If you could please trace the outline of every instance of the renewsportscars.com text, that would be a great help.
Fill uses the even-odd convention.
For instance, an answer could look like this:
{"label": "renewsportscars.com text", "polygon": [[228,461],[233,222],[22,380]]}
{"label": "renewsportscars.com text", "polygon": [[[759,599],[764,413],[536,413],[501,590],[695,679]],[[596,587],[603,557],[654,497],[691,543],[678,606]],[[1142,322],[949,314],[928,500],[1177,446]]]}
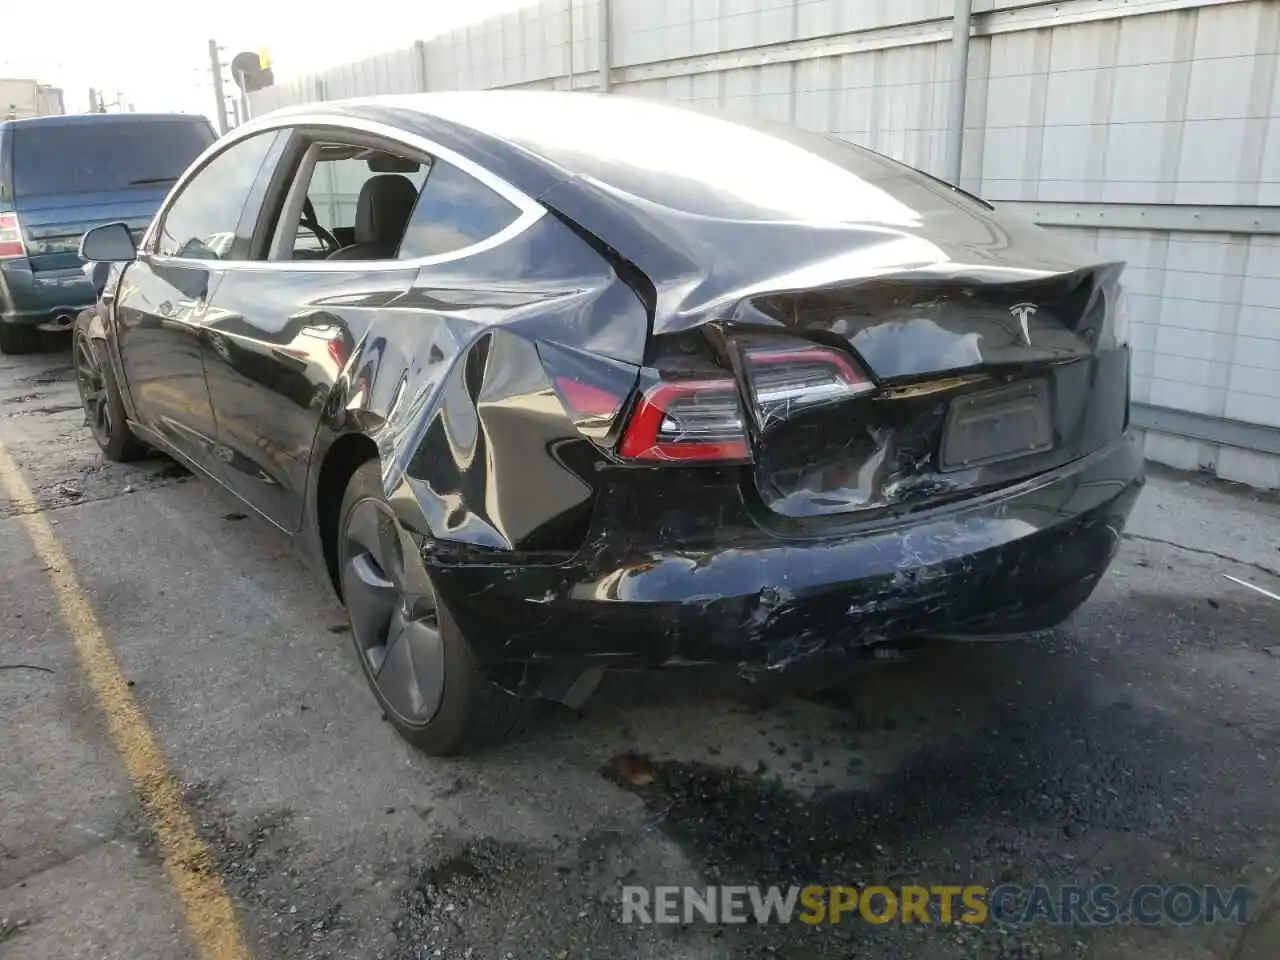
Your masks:
{"label": "renewsportscars.com text", "polygon": [[921,924],[1030,924],[1038,922],[1070,925],[1243,923],[1247,922],[1248,888],[1151,884],[1124,891],[1112,885],[1035,887],[958,885],[912,886],[816,886],[622,887],[622,922],[649,924],[736,923],[783,924],[797,922],[814,925],[847,922]]}

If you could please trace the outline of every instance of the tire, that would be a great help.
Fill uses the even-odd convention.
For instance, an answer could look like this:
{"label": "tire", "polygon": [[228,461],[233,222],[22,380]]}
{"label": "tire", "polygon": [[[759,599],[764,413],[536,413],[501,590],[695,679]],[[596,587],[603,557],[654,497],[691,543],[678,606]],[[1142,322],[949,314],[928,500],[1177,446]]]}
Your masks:
{"label": "tire", "polygon": [[[480,671],[471,648],[446,607],[440,602],[416,548],[391,511],[383,495],[379,462],[371,459],[356,470],[348,484],[340,512],[338,539],[340,581],[356,654],[385,718],[403,739],[429,756],[455,756],[472,752],[510,737],[532,714],[532,701],[501,691]],[[407,705],[418,705],[414,714]]]}
{"label": "tire", "polygon": [[40,331],[34,326],[16,324],[0,321],[0,354],[9,355],[29,354],[38,350],[40,346]]}
{"label": "tire", "polygon": [[81,402],[91,434],[108,460],[119,462],[131,462],[143,458],[148,452],[130,428],[119,390],[105,345],[102,341],[89,335],[79,318],[75,325],[72,340],[72,355]]}

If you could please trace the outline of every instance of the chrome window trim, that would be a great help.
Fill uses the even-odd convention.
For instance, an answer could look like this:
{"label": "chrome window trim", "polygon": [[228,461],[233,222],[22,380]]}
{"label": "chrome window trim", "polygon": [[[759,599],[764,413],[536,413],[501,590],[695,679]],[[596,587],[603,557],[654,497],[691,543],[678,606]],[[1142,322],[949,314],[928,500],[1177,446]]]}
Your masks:
{"label": "chrome window trim", "polygon": [[[498,247],[522,233],[543,217],[547,212],[537,201],[475,162],[432,140],[387,124],[360,118],[292,111],[282,116],[269,115],[241,126],[206,149],[173,187],[139,245],[140,254],[155,264],[183,265],[210,270],[316,272],[380,272],[412,270],[463,259]],[[480,241],[447,253],[394,260],[367,260],[229,261],[181,258],[155,253],[154,246],[159,226],[185,188],[217,156],[255,134],[298,127],[318,127],[357,132],[385,138],[453,165],[514,205],[521,212],[507,227]]]}

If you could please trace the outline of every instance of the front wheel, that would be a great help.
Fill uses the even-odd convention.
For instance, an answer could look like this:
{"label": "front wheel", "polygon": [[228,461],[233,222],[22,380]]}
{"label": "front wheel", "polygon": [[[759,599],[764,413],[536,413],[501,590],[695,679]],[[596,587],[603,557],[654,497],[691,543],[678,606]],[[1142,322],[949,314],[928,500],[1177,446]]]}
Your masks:
{"label": "front wheel", "polygon": [[92,435],[107,459],[118,462],[126,462],[141,459],[146,453],[145,447],[135,436],[127,421],[124,407],[104,343],[90,336],[78,319],[73,334],[73,358],[81,404]]}
{"label": "front wheel", "polygon": [[505,693],[490,683],[476,663],[471,647],[435,591],[415,544],[396,518],[383,495],[379,463],[375,460],[362,465],[353,475],[342,504],[338,543],[342,594],[360,664],[386,718],[406,741],[431,756],[459,755],[510,735],[527,715],[531,705],[523,698]]}

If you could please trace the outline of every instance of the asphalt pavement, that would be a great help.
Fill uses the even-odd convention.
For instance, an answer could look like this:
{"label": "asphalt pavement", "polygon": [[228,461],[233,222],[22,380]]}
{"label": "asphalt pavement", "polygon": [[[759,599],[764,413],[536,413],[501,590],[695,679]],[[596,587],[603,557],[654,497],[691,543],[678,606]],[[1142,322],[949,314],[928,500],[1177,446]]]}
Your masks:
{"label": "asphalt pavement", "polygon": [[[0,957],[10,960],[215,957],[192,923],[156,825],[102,712],[66,611],[68,583],[33,542],[27,510],[40,511],[180,791],[179,802],[212,858],[210,875],[229,895],[247,952],[260,960],[315,958],[796,958],[1260,960],[1280,955],[1265,926],[1279,852],[1280,603],[1223,575],[1280,593],[1280,506],[1274,498],[1195,477],[1153,472],[1116,563],[1088,605],[1052,636],[933,649],[907,660],[748,681],[726,670],[610,676],[581,713],[553,708],[517,740],[476,758],[447,761],[418,756],[382,721],[353,656],[342,610],[279,535],[231,499],[162,458],[130,466],[103,463],[83,424],[66,353],[0,359],[0,443],[20,469],[37,505],[0,501]],[[918,884],[1249,885],[1253,923],[1009,927],[1001,924],[623,925],[618,902],[623,884]]]}

